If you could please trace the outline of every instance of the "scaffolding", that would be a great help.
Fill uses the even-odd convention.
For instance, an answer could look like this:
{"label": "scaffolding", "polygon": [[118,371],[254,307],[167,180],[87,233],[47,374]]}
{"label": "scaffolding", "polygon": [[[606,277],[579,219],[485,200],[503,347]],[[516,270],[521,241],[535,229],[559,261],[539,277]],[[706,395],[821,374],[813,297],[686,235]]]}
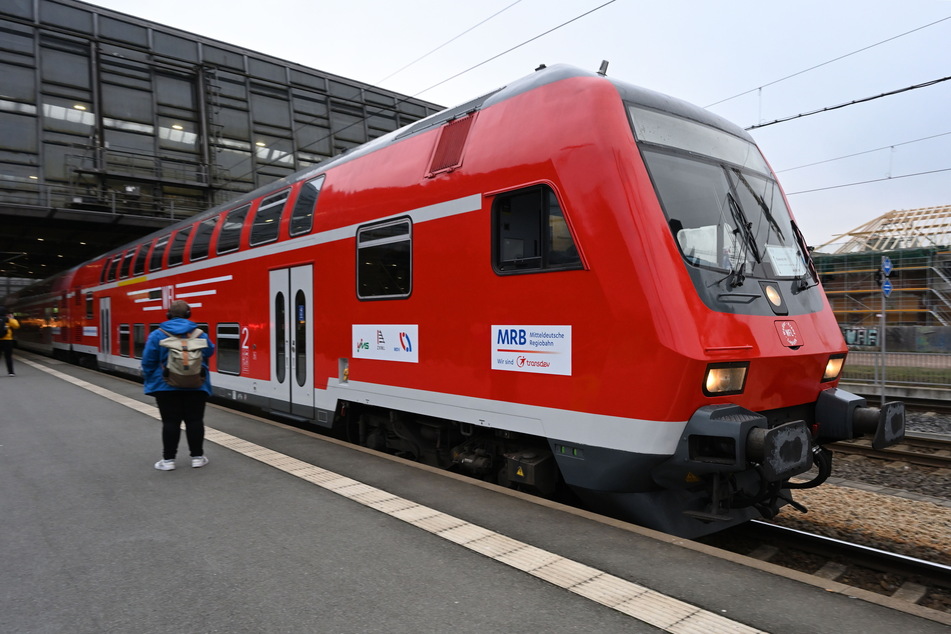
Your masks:
{"label": "scaffolding", "polygon": [[[885,312],[884,324],[888,326],[951,327],[951,247],[951,205],[908,210],[891,211],[815,249],[813,257],[830,304],[843,331],[880,327],[883,304]],[[876,276],[886,255],[891,260],[893,269],[890,278],[893,289],[884,303],[881,286]]]}

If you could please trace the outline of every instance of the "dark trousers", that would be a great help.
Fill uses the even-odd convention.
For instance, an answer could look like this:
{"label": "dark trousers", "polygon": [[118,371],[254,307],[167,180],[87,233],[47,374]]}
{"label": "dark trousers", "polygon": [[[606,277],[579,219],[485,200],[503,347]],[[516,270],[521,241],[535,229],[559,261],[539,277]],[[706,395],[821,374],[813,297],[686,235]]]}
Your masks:
{"label": "dark trousers", "polygon": [[203,455],[204,426],[203,419],[207,395],[204,391],[173,390],[154,393],[162,421],[163,460],[173,460],[176,456],[181,434],[180,423],[185,422],[187,440],[191,457]]}
{"label": "dark trousers", "polygon": [[12,355],[14,345],[14,341],[12,339],[8,340],[0,340],[0,348],[5,359],[8,374],[14,374],[14,371]]}

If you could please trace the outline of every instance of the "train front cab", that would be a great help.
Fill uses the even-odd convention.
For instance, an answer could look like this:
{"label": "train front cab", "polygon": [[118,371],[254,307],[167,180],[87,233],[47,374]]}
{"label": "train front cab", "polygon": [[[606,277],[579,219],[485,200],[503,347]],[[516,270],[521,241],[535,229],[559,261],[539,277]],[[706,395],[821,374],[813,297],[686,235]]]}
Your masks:
{"label": "train front cab", "polygon": [[[703,322],[700,350],[735,350],[738,357],[727,361],[682,349],[679,358],[708,363],[701,390],[710,403],[698,406],[689,416],[671,455],[634,458],[649,467],[650,483],[629,483],[624,494],[598,483],[596,488],[581,487],[583,497],[595,503],[623,508],[635,521],[682,536],[698,536],[747,519],[772,516],[792,498],[789,489],[819,486],[831,472],[831,454],[822,444],[869,435],[877,448],[894,444],[904,436],[904,405],[898,402],[870,408],[863,398],[836,387],[845,357],[845,347],[824,296],[808,251],[771,170],[747,133],[702,109],[619,84],[640,154],[680,257],[678,272],[671,271],[671,289],[658,310],[662,320],[686,313]],[[791,481],[816,465],[817,473],[810,481]],[[796,319],[810,345],[803,346]]]}

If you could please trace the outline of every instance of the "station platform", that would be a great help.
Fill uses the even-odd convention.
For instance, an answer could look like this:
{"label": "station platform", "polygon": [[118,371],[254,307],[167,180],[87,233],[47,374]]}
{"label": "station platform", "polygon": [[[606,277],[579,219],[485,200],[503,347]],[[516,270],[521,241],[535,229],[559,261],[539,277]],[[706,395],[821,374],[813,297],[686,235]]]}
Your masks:
{"label": "station platform", "polygon": [[183,434],[176,471],[160,472],[152,467],[161,456],[160,424],[153,399],[143,395],[140,384],[35,355],[19,353],[14,377],[0,376],[0,579],[0,629],[5,632],[39,633],[166,632],[206,633],[507,632],[843,633],[947,633],[951,618],[944,614],[592,514],[361,449],[248,414],[210,404],[206,413],[206,467],[191,469]]}

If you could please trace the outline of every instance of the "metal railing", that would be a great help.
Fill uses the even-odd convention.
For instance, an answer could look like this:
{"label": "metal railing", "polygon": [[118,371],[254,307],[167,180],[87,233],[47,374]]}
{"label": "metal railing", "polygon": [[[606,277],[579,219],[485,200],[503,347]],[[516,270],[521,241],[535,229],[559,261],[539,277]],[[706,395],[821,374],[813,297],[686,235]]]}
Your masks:
{"label": "metal railing", "polygon": [[951,354],[895,352],[896,353],[860,352],[854,351],[849,353],[842,378],[843,382],[877,385],[881,385],[883,377],[886,385],[896,385],[951,388]]}

